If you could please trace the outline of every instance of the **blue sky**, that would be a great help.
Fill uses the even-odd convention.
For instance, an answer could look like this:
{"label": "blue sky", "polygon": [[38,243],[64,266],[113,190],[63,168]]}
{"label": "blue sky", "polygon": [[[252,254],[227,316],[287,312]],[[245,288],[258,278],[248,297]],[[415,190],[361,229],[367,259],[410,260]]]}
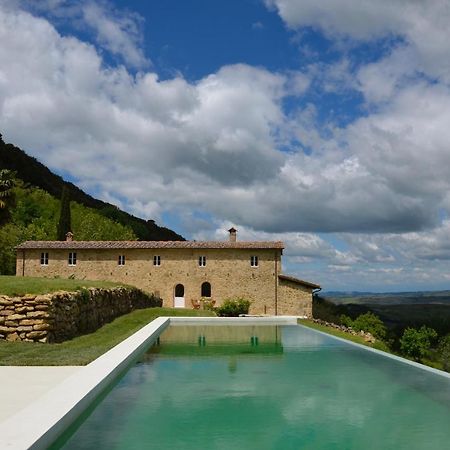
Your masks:
{"label": "blue sky", "polygon": [[450,207],[450,51],[448,47],[450,12],[447,0],[322,0],[282,0],[178,1],[4,0],[0,6],[0,128],[5,140],[16,144],[88,192],[144,218],[151,218],[191,239],[226,239],[226,229],[235,225],[241,239],[282,239],[286,244],[284,271],[322,285],[327,290],[365,290],[382,291],[447,289],[450,285],[449,211]]}

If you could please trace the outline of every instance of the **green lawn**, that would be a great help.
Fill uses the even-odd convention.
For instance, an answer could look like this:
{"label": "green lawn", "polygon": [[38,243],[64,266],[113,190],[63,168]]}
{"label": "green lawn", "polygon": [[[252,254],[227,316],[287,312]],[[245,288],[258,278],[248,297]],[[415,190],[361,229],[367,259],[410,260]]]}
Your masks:
{"label": "green lawn", "polygon": [[0,365],[85,365],[92,361],[159,316],[213,316],[213,312],[184,309],[159,308],[148,308],[134,311],[118,318],[93,333],[81,336],[62,343],[52,344],[46,344],[22,342],[12,342],[0,341]]}
{"label": "green lawn", "polygon": [[372,344],[365,341],[362,337],[349,334],[331,327],[329,327],[316,323],[311,320],[303,319],[299,319],[298,323],[307,327],[321,331],[335,336],[341,338],[363,345],[370,347],[390,353],[392,353],[384,342],[378,340]]}
{"label": "green lawn", "polygon": [[0,295],[17,296],[28,294],[43,294],[62,290],[69,291],[75,291],[85,287],[109,287],[120,286],[121,283],[105,281],[94,281],[70,279],[48,278],[19,277],[13,276],[0,276]]}

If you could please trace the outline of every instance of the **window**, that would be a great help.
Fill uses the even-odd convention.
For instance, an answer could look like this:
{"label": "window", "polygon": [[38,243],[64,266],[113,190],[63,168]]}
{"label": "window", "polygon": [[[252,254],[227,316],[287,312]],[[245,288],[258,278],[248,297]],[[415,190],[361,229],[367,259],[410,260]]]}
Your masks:
{"label": "window", "polygon": [[69,255],[68,262],[69,266],[75,266],[77,262],[77,256],[76,252],[70,252]]}
{"label": "window", "polygon": [[153,265],[156,266],[160,266],[161,264],[161,256],[155,255],[153,258]]}
{"label": "window", "polygon": [[206,256],[200,256],[199,259],[199,266],[202,267],[206,266]]}
{"label": "window", "polygon": [[204,282],[201,286],[201,297],[205,297],[210,298],[211,296],[211,284],[208,282]]}
{"label": "window", "polygon": [[49,253],[45,252],[46,253],[41,253],[41,256],[40,261],[41,265],[46,266],[48,265],[49,255]]}
{"label": "window", "polygon": [[125,264],[125,255],[119,255],[118,258],[118,265],[120,266],[124,266]]}
{"label": "window", "polygon": [[258,256],[252,256],[251,255],[250,260],[251,267],[258,267]]}

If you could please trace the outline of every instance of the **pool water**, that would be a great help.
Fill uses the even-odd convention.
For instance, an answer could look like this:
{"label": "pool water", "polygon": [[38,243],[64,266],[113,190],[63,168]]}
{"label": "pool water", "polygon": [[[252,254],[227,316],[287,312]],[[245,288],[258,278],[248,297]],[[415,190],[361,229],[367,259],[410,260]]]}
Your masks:
{"label": "pool water", "polygon": [[163,333],[157,343],[121,379],[81,425],[60,447],[66,449],[243,449],[441,449],[448,448],[450,440],[450,379],[377,354],[300,326],[279,327],[245,326],[172,326]]}

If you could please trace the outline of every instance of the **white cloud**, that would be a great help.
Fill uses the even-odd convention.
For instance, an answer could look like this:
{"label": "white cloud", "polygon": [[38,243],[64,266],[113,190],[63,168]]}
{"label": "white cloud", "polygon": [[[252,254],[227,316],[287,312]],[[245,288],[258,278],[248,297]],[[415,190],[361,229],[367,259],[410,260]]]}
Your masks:
{"label": "white cloud", "polygon": [[377,39],[390,38],[394,39],[400,38],[417,53],[420,70],[431,76],[439,78],[446,82],[450,82],[450,49],[447,44],[450,33],[448,25],[450,21],[450,11],[447,0],[380,0],[376,1],[368,0],[324,0],[320,1],[312,0],[264,0],[268,6],[275,9],[288,26],[293,29],[300,29],[304,27],[313,27],[320,30],[331,39],[349,39],[366,42]]}
{"label": "white cloud", "polygon": [[140,27],[143,19],[138,14],[125,13],[122,11],[118,12],[110,9],[108,4],[102,4],[102,2],[87,2],[82,8],[82,13],[85,23],[95,31],[96,35],[96,39],[99,44],[115,55],[120,55],[128,65],[139,68],[144,67],[149,63],[148,59],[145,57],[141,48],[142,38]]}
{"label": "white cloud", "polygon": [[[332,65],[312,65],[303,72],[276,73],[242,64],[226,66],[192,84],[181,76],[162,81],[151,70],[134,75],[122,66],[107,66],[98,48],[74,38],[61,36],[49,22],[13,7],[7,9],[0,6],[0,120],[4,139],[16,143],[55,169],[69,171],[85,187],[137,214],[160,219],[166,212],[177,213],[189,221],[194,238],[227,236],[211,230],[210,221],[219,221],[220,230],[233,223],[239,226],[241,238],[283,239],[287,247],[286,258],[288,270],[301,277],[338,286],[357,278],[368,284],[382,281],[382,274],[413,281],[422,270],[435,280],[447,270],[437,266],[450,257],[446,240],[450,225],[439,218],[450,209],[449,147],[450,95],[443,63],[429,66],[440,71],[440,82],[431,82],[416,74],[423,69],[424,56],[415,40],[397,45],[380,60],[355,68],[347,57]],[[343,128],[319,120],[318,108],[303,97],[315,82],[329,91],[360,90],[367,101],[367,114]],[[306,23],[328,28],[327,33],[347,34],[354,38],[366,39],[393,31],[393,19],[375,26],[345,25],[345,15],[318,17],[312,4],[303,1],[301,20],[292,12],[292,27]],[[133,68],[139,64],[139,39],[132,37],[130,46],[120,44],[120,33],[111,32],[101,45],[112,45]],[[282,103],[289,97],[295,97],[298,107],[286,113]],[[133,36],[134,31],[107,14],[125,34]],[[304,266],[306,262],[321,265],[319,280],[316,270]],[[354,12],[355,21],[366,17],[358,7]],[[374,2],[367,12],[372,18],[378,9]],[[192,211],[207,212],[208,218],[197,217]],[[334,237],[347,244],[345,249],[334,243]],[[340,233],[326,238],[317,231]],[[405,267],[400,275],[393,270],[401,265]],[[286,0],[285,7],[295,7]],[[103,22],[97,22],[99,33]],[[138,51],[133,58],[133,45]]]}
{"label": "white cloud", "polygon": [[393,48],[389,55],[375,62],[362,66],[357,74],[357,79],[359,83],[359,88],[364,95],[367,101],[375,104],[390,101],[404,85],[413,82],[417,69],[417,56],[411,47],[398,46]]}
{"label": "white cloud", "polygon": [[110,0],[79,0],[75,1],[65,0],[41,0],[37,2],[33,0],[5,0],[10,5],[20,6],[31,12],[41,14],[67,26],[92,33],[93,42],[101,48],[118,58],[130,67],[141,69],[150,65],[150,61],[144,54],[142,49],[143,41],[142,25],[144,21],[143,17],[138,14],[125,9],[117,9]]}

